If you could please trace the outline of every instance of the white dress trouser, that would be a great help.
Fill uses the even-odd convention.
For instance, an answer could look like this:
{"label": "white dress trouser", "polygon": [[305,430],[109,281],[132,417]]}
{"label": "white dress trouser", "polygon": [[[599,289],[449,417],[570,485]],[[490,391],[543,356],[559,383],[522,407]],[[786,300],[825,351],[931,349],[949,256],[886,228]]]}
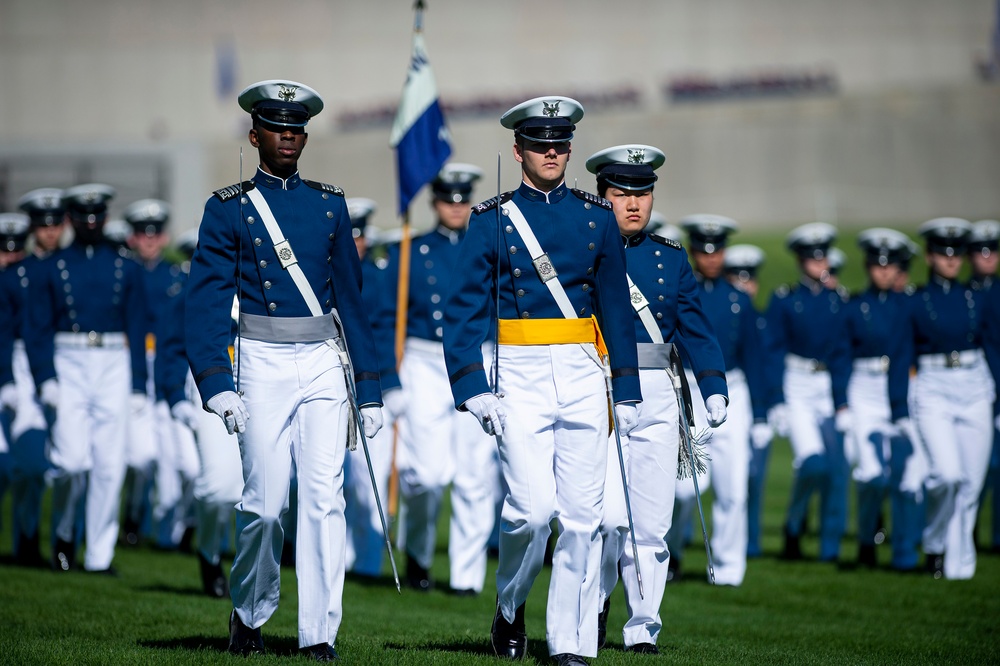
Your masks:
{"label": "white dress trouser", "polygon": [[73,544],[76,519],[75,510],[81,494],[85,492],[85,569],[99,571],[111,567],[118,531],[118,511],[125,469],[125,455],[131,381],[130,359],[127,348],[67,348],[56,345],[54,360],[59,383],[59,401],[53,428],[50,460],[55,468],[54,510],[59,516],[55,530],[58,538]]}
{"label": "white dress trouser", "polygon": [[[345,490],[347,531],[346,552],[346,569],[360,575],[377,576],[381,573],[385,548],[385,539],[372,485],[371,477],[359,433],[358,446],[354,451],[348,451],[345,460]],[[394,433],[393,423],[388,410],[382,408],[383,426],[375,436],[368,439],[369,454],[383,511],[387,511],[388,485],[391,468]]]}
{"label": "white dress trouser", "polygon": [[450,587],[482,591],[485,579],[488,541],[493,529],[494,497],[499,478],[495,439],[487,436],[473,415],[455,410],[441,343],[412,338],[407,340],[405,352],[400,368],[400,380],[406,395],[406,410],[398,420],[400,484],[401,496],[406,504],[406,552],[425,570],[431,566],[436,538],[436,522],[445,488],[451,483],[451,519],[449,537]]}
{"label": "white dress trouser", "polygon": [[[220,563],[222,543],[229,529],[235,506],[240,500],[243,487],[242,469],[238,439],[236,435],[229,435],[223,422],[217,415],[197,408],[197,445],[200,465],[193,491],[196,508],[198,550],[212,564]],[[195,405],[200,404],[200,400],[195,398]]]}
{"label": "white dress trouser", "polygon": [[174,547],[178,545],[189,523],[187,515],[193,500],[193,484],[199,473],[199,454],[192,431],[184,425],[174,420],[166,400],[160,400],[153,405],[154,418],[157,423],[159,450],[156,476],[157,486],[157,498],[153,513],[154,519],[157,523],[157,541],[161,546]]}
{"label": "white dress trouser", "polygon": [[158,437],[161,430],[157,423],[157,419],[152,409],[155,393],[154,383],[155,365],[155,352],[148,349],[146,355],[148,376],[147,387],[147,394],[149,398],[149,403],[146,409],[132,415],[129,420],[127,438],[126,457],[127,467],[141,471],[144,476],[144,480],[149,480],[148,476],[152,471],[157,459],[161,448]]}
{"label": "white dress trouser", "polygon": [[789,421],[789,439],[793,452],[793,469],[797,470],[804,460],[814,455],[824,455],[827,449],[820,429],[822,423],[834,417],[834,410],[830,374],[826,372],[814,372],[792,368],[786,368],[784,376],[784,392]]}
{"label": "white dress trouser", "polygon": [[[727,419],[719,428],[709,429],[704,400],[692,372],[686,371],[691,391],[696,433],[705,433],[707,440],[705,447],[710,458],[707,474],[698,476],[699,488],[703,496],[710,488],[713,494],[712,507],[712,533],[710,541],[716,584],[738,586],[742,584],[746,570],[746,553],[748,536],[747,507],[749,468],[751,447],[750,430],[753,418],[749,392],[743,372],[737,368],[726,373],[730,403],[727,410]],[[671,550],[679,555],[684,545],[685,529],[696,514],[697,504],[693,480],[689,477],[677,483],[675,509],[677,520],[668,540]],[[700,520],[693,531],[700,534]]]}
{"label": "white dress trouser", "polygon": [[617,584],[620,563],[628,617],[623,630],[625,647],[641,643],[656,643],[662,624],[659,612],[667,579],[669,555],[666,538],[671,526],[677,470],[679,441],[677,402],[670,379],[664,369],[641,369],[640,377],[643,400],[638,407],[638,422],[628,437],[621,438],[634,525],[639,570],[644,580],[644,597],[640,597],[631,541],[628,537],[628,525],[617,445],[613,433],[609,440],[604,497],[604,515],[601,527],[603,541],[599,609]]}
{"label": "white dress trouser", "polygon": [[601,547],[599,529],[608,453],[608,404],[603,370],[579,343],[531,346],[500,345],[499,363],[501,402],[508,416],[503,436],[498,438],[501,465],[508,492],[503,506],[497,586],[500,608],[506,620],[513,623],[516,609],[524,603],[543,562],[552,519],[556,521],[557,534],[546,611],[547,642],[550,654],[565,653],[596,657]]}
{"label": "white dress trouser", "polygon": [[970,579],[976,572],[976,552],[973,537],[980,495],[987,473],[993,438],[992,405],[995,395],[994,383],[983,360],[976,365],[962,368],[921,368],[915,377],[913,399],[914,419],[926,449],[929,471],[926,481],[927,523],[924,531],[923,544],[925,553],[944,554],[944,576],[950,579]]}
{"label": "white dress trouser", "polygon": [[293,462],[297,471],[296,572],[298,587],[298,638],[300,647],[324,643],[334,645],[342,616],[345,526],[342,488],[349,408],[347,389],[338,352],[325,343],[272,343],[241,339],[241,387],[250,417],[246,431],[239,437],[244,480],[242,499],[237,508],[237,548],[230,581],[233,604],[242,622],[253,629],[262,626],[278,607],[283,534],[281,520],[287,502]]}
{"label": "white dress trouser", "polygon": [[888,397],[888,383],[886,374],[869,372],[855,368],[848,385],[848,397],[852,418],[852,426],[845,440],[845,451],[849,462],[853,467],[853,477],[856,483],[869,483],[888,473],[886,464],[889,454],[888,437],[894,433]]}

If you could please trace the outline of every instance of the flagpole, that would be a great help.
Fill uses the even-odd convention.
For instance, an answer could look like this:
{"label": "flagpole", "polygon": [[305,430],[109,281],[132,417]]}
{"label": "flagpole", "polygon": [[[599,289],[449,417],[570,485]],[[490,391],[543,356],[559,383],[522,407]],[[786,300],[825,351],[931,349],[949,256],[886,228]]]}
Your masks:
{"label": "flagpole", "polygon": [[[396,307],[395,345],[396,369],[398,374],[403,358],[407,326],[409,285],[411,254],[411,229],[409,211],[409,205],[402,212]],[[399,490],[399,478],[397,462],[398,434],[398,426],[394,422],[388,494],[389,514],[392,521],[398,514]],[[414,34],[422,32],[424,4],[423,0],[414,0]]]}

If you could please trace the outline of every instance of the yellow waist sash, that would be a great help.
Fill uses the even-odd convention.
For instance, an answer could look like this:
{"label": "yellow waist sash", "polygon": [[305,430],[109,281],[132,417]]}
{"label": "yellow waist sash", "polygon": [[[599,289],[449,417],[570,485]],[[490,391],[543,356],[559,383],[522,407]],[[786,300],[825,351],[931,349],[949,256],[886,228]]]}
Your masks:
{"label": "yellow waist sash", "polygon": [[498,343],[504,345],[540,345],[586,343],[594,344],[601,357],[607,359],[608,351],[596,318],[592,316],[587,319],[499,319]]}

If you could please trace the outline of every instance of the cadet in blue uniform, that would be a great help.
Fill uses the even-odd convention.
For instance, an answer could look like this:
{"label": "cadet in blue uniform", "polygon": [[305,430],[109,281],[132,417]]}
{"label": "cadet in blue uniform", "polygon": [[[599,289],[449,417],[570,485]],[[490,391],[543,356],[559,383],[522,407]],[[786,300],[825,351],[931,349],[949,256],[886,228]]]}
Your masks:
{"label": "cadet in blue uniform", "polygon": [[[656,170],[666,160],[662,151],[649,145],[629,144],[603,149],[587,159],[587,169],[596,174],[598,193],[611,203],[625,252],[633,327],[635,333],[643,401],[638,410],[638,423],[621,441],[635,532],[630,536],[616,439],[609,440],[603,520],[600,528],[603,541],[599,626],[599,644],[604,641],[611,594],[617,582],[620,565],[628,615],[622,634],[626,651],[647,654],[657,654],[656,642],[662,625],[659,613],[671,555],[666,537],[671,527],[673,499],[678,464],[679,432],[678,398],[671,379],[679,368],[675,346],[680,343],[696,369],[697,381],[704,389],[709,423],[716,428],[725,421],[728,397],[721,351],[701,306],[694,276],[680,243],[645,233],[652,209]],[[636,568],[646,577],[645,595],[640,594]],[[634,538],[639,562],[635,560],[629,540]]]}
{"label": "cadet in blue uniform", "polygon": [[[401,409],[402,392],[395,366],[394,337],[394,301],[388,284],[385,259],[378,265],[368,250],[368,221],[378,207],[373,200],[365,198],[347,198],[346,202],[352,225],[352,232],[360,261],[363,280],[362,297],[367,312],[378,357],[380,378],[383,394],[383,428],[367,443],[380,499],[385,502],[392,461],[393,425]],[[358,575],[376,577],[381,573],[385,550],[385,544],[382,526],[363,449],[359,447],[345,455],[345,489],[347,534],[346,551],[346,570]]]}
{"label": "cadet in blue uniform", "polygon": [[[679,222],[687,233],[702,307],[721,348],[730,400],[727,421],[712,432],[706,446],[710,458],[704,480],[699,479],[700,489],[711,487],[714,493],[712,508],[712,550],[716,584],[737,586],[742,583],[746,569],[748,534],[747,500],[752,428],[755,423],[766,429],[767,391],[763,373],[762,344],[757,314],[748,295],[735,288],[724,278],[723,269],[728,237],[739,228],[734,220],[720,215],[700,214],[685,217]],[[694,480],[688,478],[678,484],[674,508],[675,518],[668,541],[671,551],[671,562],[677,557],[675,572],[679,573],[684,541],[684,527],[689,525],[695,508]],[[700,407],[700,393],[692,386],[696,429],[700,431],[706,427],[705,410]]]}
{"label": "cadet in blue uniform", "polygon": [[12,495],[14,508],[14,553],[16,563],[32,566],[44,564],[39,547],[39,528],[43,495],[46,487],[45,476],[50,467],[46,455],[49,439],[48,424],[32,378],[21,330],[23,323],[23,301],[32,276],[41,262],[46,261],[59,246],[65,225],[66,210],[63,201],[63,190],[55,188],[40,188],[24,194],[18,201],[18,208],[26,213],[30,220],[30,252],[15,266],[9,266],[8,278],[16,274],[20,293],[21,313],[12,320],[18,322],[13,347],[12,368],[16,396],[11,395],[8,388],[3,400],[13,417],[10,422],[11,447],[14,453],[13,461]]}
{"label": "cadet in blue uniform", "polygon": [[848,470],[843,448],[843,433],[849,425],[846,390],[850,372],[850,350],[844,313],[845,297],[841,292],[824,286],[829,276],[827,254],[837,231],[826,223],[811,223],[794,229],[787,235],[787,246],[797,255],[801,274],[799,283],[792,288],[780,287],[773,295],[767,311],[768,342],[773,354],[784,358],[784,377],[773,388],[775,405],[772,409],[772,421],[780,435],[787,428],[793,451],[794,482],[785,527],[785,559],[801,559],[800,539],[810,498],[817,491],[821,496],[820,543],[819,560],[836,561],[839,555],[840,541],[846,527]]}
{"label": "cadet in blue uniform", "polygon": [[[157,356],[155,367],[156,389],[169,406],[177,437],[194,440],[200,465],[193,487],[196,550],[203,590],[209,597],[222,598],[229,595],[228,583],[221,563],[222,545],[231,532],[235,505],[239,502],[243,486],[243,479],[237,438],[216,415],[194,406],[200,402],[184,349],[186,281],[180,284],[183,291],[167,301],[156,342]],[[177,250],[187,259],[179,264],[184,274],[188,272],[197,241],[197,230],[192,234],[178,238]],[[232,332],[237,328],[233,320]]]}
{"label": "cadet in blue uniform", "polygon": [[[189,515],[193,500],[193,486],[199,470],[198,452],[190,431],[179,427],[172,417],[163,386],[155,383],[155,364],[168,362],[158,357],[157,340],[163,337],[166,327],[171,326],[168,313],[173,310],[171,303],[182,296],[185,275],[179,266],[164,260],[163,251],[169,239],[165,231],[170,215],[168,203],[154,199],[144,199],[133,203],[125,209],[123,216],[131,231],[128,242],[134,257],[143,267],[147,300],[148,329],[146,341],[146,351],[151,380],[147,387],[148,402],[141,410],[133,413],[132,435],[133,455],[130,460],[137,493],[142,493],[151,467],[155,466],[155,499],[152,515],[155,526],[157,546],[164,549],[177,549],[186,533],[188,540],[193,532],[193,525]],[[141,509],[146,504],[141,500],[133,504],[129,524],[123,526],[127,543],[137,527]]]}
{"label": "cadet in blue uniform", "polygon": [[[230,582],[234,610],[230,617],[230,651],[241,655],[264,651],[260,628],[276,610],[279,597],[282,526],[293,465],[297,471],[297,522],[296,575],[299,591],[298,645],[313,658],[324,662],[337,658],[334,646],[342,616],[345,526],[342,486],[345,449],[354,426],[350,400],[357,399],[366,436],[375,436],[382,423],[377,357],[361,295],[361,272],[342,189],[300,178],[296,165],[307,140],[306,123],[324,107],[321,99],[309,86],[275,79],[252,84],[239,95],[239,104],[253,119],[248,141],[259,151],[260,165],[251,180],[216,191],[206,204],[186,294],[186,352],[205,407],[222,418],[230,432],[239,432],[245,484],[237,512],[237,546]],[[235,294],[240,300],[240,321],[234,367],[227,350],[230,337],[230,305]],[[349,353],[354,369],[345,368]]]}
{"label": "cadet in blue uniform", "polygon": [[[495,496],[499,478],[495,443],[469,414],[454,410],[442,343],[444,331],[444,297],[456,278],[456,265],[469,220],[473,185],[483,172],[472,164],[446,163],[431,185],[435,227],[412,240],[406,321],[406,341],[400,368],[405,408],[398,423],[399,443],[397,453],[401,499],[405,505],[406,580],[412,588],[425,591],[433,585],[429,574],[436,542],[436,525],[445,489],[451,484],[451,515],[448,545],[451,589],[458,594],[468,595],[481,593],[486,578],[487,542],[494,528],[488,517],[495,514]],[[389,247],[388,279],[395,303],[399,271],[399,245]]]}
{"label": "cadet in blue uniform", "polygon": [[858,565],[873,567],[877,564],[875,548],[882,502],[891,491],[893,568],[904,571],[916,568],[918,561],[918,547],[921,528],[923,461],[908,433],[900,433],[894,423],[905,416],[910,364],[906,341],[907,296],[894,290],[900,261],[909,257],[909,238],[893,229],[873,228],[859,233],[858,244],[864,253],[869,282],[867,289],[851,298],[846,309],[852,356],[852,372],[847,391],[853,422],[848,436],[853,442],[853,476],[857,493],[857,513]]}
{"label": "cadet in blue uniform", "polygon": [[927,514],[922,544],[927,568],[936,578],[969,579],[976,573],[976,552],[972,538],[980,494],[986,476],[993,439],[993,408],[997,370],[995,349],[987,345],[984,352],[984,293],[958,283],[971,223],[961,218],[936,218],[921,225],[917,231],[926,239],[929,281],[910,298],[910,321],[917,372],[911,384],[911,415],[926,449],[929,471],[925,482]]}
{"label": "cadet in blue uniform", "polygon": [[[982,220],[972,223],[967,249],[972,272],[969,285],[974,289],[988,292],[992,290],[997,277],[997,270],[1000,263],[1000,220]],[[1000,428],[995,433],[988,475],[981,499],[981,503],[988,490],[992,489],[992,522],[990,547],[993,552],[1000,553],[1000,489],[997,480],[1000,476]]]}
{"label": "cadet in blue uniform", "polygon": [[140,266],[122,257],[103,239],[102,228],[114,190],[103,183],[72,187],[63,193],[75,234],[72,244],[38,265],[30,279],[24,339],[31,369],[42,403],[55,411],[50,459],[56,470],[53,492],[54,567],[60,571],[70,570],[75,564],[77,503],[85,495],[86,547],[83,567],[89,571],[114,572],[111,567],[118,530],[118,513],[125,466],[125,450],[130,406],[144,400],[146,369],[144,347],[144,295]]}
{"label": "cadet in blue uniform", "polygon": [[[515,131],[514,158],[521,166],[522,183],[519,188],[474,207],[444,314],[444,349],[455,405],[474,414],[489,434],[496,434],[507,493],[502,512],[497,608],[491,633],[492,646],[499,656],[516,659],[525,656],[524,603],[543,562],[552,519],[558,522],[546,616],[548,650],[560,664],[581,664],[597,652],[599,533],[607,456],[608,400],[598,323],[607,341],[617,420],[624,435],[635,425],[640,390],[623,250],[611,206],[605,199],[565,186],[565,176],[575,124],[583,115],[583,107],[573,99],[554,96],[533,99],[513,107],[501,117],[501,125]],[[491,387],[483,362],[481,347],[498,325],[498,382]]]}
{"label": "cadet in blue uniform", "polygon": [[[773,436],[773,428],[769,422],[760,422],[756,420],[750,430],[752,448],[748,471],[747,524],[747,557],[756,557],[761,555],[760,535],[770,446]],[[723,261],[723,271],[728,282],[749,296],[752,305],[759,291],[758,273],[765,260],[764,252],[757,246],[745,244],[727,246]],[[783,370],[783,360],[766,357],[761,360],[762,376],[767,394],[762,398],[765,408],[770,409],[771,392],[768,388],[781,381],[779,376]],[[758,331],[759,353],[764,356],[770,347],[766,338],[766,320],[754,305],[753,310]],[[754,408],[759,407],[755,401]],[[776,373],[779,377],[775,380]]]}
{"label": "cadet in blue uniform", "polygon": [[2,213],[0,217],[0,426],[0,499],[10,487],[12,498],[12,540],[14,561],[21,565],[38,566],[43,563],[40,553],[38,532],[41,498],[44,487],[44,428],[40,440],[33,441],[24,425],[18,418],[22,392],[18,385],[20,378],[15,370],[15,356],[24,356],[22,334],[24,303],[28,278],[25,263],[25,244],[30,232],[30,217],[21,213]]}

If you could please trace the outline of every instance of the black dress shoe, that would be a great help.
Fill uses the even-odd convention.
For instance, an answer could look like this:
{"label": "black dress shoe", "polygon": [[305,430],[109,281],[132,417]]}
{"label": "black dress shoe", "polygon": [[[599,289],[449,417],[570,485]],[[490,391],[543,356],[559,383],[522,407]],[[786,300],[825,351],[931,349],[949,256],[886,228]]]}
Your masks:
{"label": "black dress shoe", "polygon": [[449,591],[451,595],[458,597],[473,597],[478,596],[479,593],[476,590],[469,588],[458,589],[454,588],[450,588]]}
{"label": "black dress shoe", "polygon": [[206,559],[199,550],[198,556],[203,590],[208,596],[215,598],[223,598],[229,595],[229,591],[228,584],[220,564],[213,564]]}
{"label": "black dress shoe", "polygon": [[668,568],[666,582],[680,582],[682,578],[681,564],[680,559],[675,556],[671,555],[668,560]]}
{"label": "black dress shoe", "polygon": [[138,522],[133,519],[125,519],[123,526],[123,530],[122,539],[123,545],[132,546],[138,546],[140,539],[139,533],[140,531],[140,527]]}
{"label": "black dress shoe", "polygon": [[802,555],[799,535],[792,535],[786,527],[785,532],[785,537],[784,548],[781,555],[781,559],[791,561],[802,560]]}
{"label": "black dress shoe", "polygon": [[264,645],[260,629],[252,629],[248,627],[243,623],[234,609],[231,613],[230,622],[230,639],[228,649],[230,653],[242,656],[246,656],[264,653]]}
{"label": "black dress shoe", "polygon": [[34,536],[30,537],[22,533],[15,535],[16,545],[16,549],[15,564],[27,567],[45,567],[45,561],[41,555],[39,544],[39,537],[37,531]]}
{"label": "black dress shoe", "polygon": [[587,662],[581,657],[577,655],[569,653],[559,653],[552,656],[553,662],[559,666],[587,666]]}
{"label": "black dress shoe", "polygon": [[498,602],[496,611],[491,630],[491,644],[497,657],[515,660],[520,660],[526,656],[527,642],[524,624],[524,605],[519,606],[515,613],[515,618],[513,623],[508,622],[503,616]]}
{"label": "black dress shoe", "polygon": [[604,602],[603,607],[598,616],[598,638],[597,636],[598,649],[605,647],[607,632],[607,623],[610,607],[610,596]]}
{"label": "black dress shoe", "polygon": [[655,655],[659,654],[659,650],[655,644],[642,642],[625,648],[625,652],[640,654],[646,654]]}
{"label": "black dress shoe", "polygon": [[326,643],[322,643],[315,645],[301,648],[300,652],[304,655],[313,660],[319,662],[328,662],[339,661],[339,655],[333,647]]}
{"label": "black dress shoe", "polygon": [[940,579],[944,577],[943,566],[943,555],[937,554],[925,553],[925,568],[927,572],[931,574],[934,579]]}
{"label": "black dress shoe", "polygon": [[877,567],[877,559],[874,545],[868,544],[863,544],[859,546],[857,563],[859,567],[863,567],[873,569]]}
{"label": "black dress shoe", "polygon": [[86,573],[106,576],[115,578],[119,577],[119,573],[117,569],[112,566],[106,567],[108,568],[97,570],[86,570]]}
{"label": "black dress shoe", "polygon": [[53,569],[56,571],[69,571],[73,569],[75,565],[75,548],[73,544],[69,542],[57,539],[53,552]]}
{"label": "black dress shoe", "polygon": [[409,587],[420,592],[429,592],[433,587],[433,583],[430,577],[429,571],[418,564],[416,560],[411,556],[407,555],[406,580]]}

